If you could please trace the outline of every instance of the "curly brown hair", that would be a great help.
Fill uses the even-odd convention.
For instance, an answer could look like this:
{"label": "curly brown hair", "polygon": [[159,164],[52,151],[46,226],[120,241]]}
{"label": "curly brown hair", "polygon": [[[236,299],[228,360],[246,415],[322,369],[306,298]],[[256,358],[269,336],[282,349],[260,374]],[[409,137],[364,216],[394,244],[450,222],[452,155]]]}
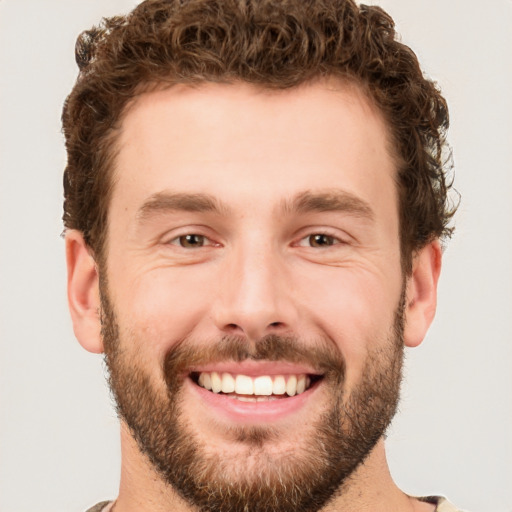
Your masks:
{"label": "curly brown hair", "polygon": [[357,82],[382,112],[390,130],[390,138],[396,150],[402,263],[405,272],[410,273],[413,253],[436,238],[450,237],[452,230],[449,223],[455,209],[447,198],[451,183],[447,177],[451,160],[447,156],[446,132],[449,123],[447,105],[434,82],[424,77],[416,57],[411,49],[398,41],[392,18],[379,7],[358,5],[352,0],[146,0],[126,16],[104,19],[100,26],[81,34],[77,40],[76,57],[80,70],[76,84],[65,103],[62,117],[68,157],[64,178],[64,223],[66,227],[80,230],[100,263],[104,255],[109,202],[112,190],[112,169],[117,149],[116,144],[123,114],[133,98],[152,87],[194,83],[243,81],[266,88],[287,89],[320,77],[332,76]]}

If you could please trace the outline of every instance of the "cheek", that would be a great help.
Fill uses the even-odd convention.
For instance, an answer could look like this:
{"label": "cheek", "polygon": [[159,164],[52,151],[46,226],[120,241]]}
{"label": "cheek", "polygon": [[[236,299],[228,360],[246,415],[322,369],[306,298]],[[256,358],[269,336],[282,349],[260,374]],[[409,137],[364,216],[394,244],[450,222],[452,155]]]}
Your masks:
{"label": "cheek", "polygon": [[118,298],[118,311],[123,313],[123,324],[133,333],[142,338],[146,345],[144,349],[160,355],[165,355],[169,348],[189,335],[205,316],[207,312],[208,283],[201,279],[199,273],[186,273],[162,269],[150,272],[142,277],[134,280],[125,288],[123,296]]}
{"label": "cheek", "polygon": [[372,273],[367,271],[351,269],[335,269],[328,278],[316,279],[315,285],[304,283],[309,292],[304,306],[310,320],[315,326],[315,331],[328,336],[336,345],[347,363],[347,380],[355,379],[361,372],[369,352],[389,343],[401,290],[400,280],[395,273],[395,279],[391,279],[383,273]]}

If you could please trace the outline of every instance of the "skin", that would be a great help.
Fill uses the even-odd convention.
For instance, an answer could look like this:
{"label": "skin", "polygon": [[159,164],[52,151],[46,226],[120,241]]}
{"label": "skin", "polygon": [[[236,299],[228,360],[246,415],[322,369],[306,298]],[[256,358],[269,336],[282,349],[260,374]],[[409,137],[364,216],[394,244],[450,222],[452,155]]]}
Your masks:
{"label": "skin", "polygon": [[[138,96],[123,120],[109,217],[106,278],[123,340],[135,332],[152,342],[124,347],[153,375],[155,388],[164,389],[156,371],[168,350],[182,340],[210,340],[234,333],[250,343],[268,334],[294,335],[311,344],[320,337],[327,339],[346,361],[346,391],[358,385],[369,349],[384,348],[402,288],[395,158],[390,148],[387,126],[377,110],[357,87],[329,79],[285,91],[263,91],[248,85],[205,84],[195,88],[179,86]],[[103,352],[98,312],[100,308],[98,268],[79,231],[67,231],[68,295],[75,333],[81,344],[91,352]],[[397,488],[390,477],[382,439],[355,473],[345,492],[334,500],[326,510],[361,511],[431,511],[434,507],[408,497]],[[122,424],[122,477],[116,512],[139,510],[190,510],[171,489],[163,483],[139,450],[126,426]],[[412,274],[407,277],[404,342],[408,347],[420,344],[434,316],[441,254],[437,241],[415,253]],[[233,460],[246,452],[228,435],[228,428],[245,420],[222,416],[187,390],[183,410],[198,438]],[[268,447],[272,454],[284,453],[302,442],[301,430],[326,409],[326,401],[321,389],[297,411],[272,422],[280,436]],[[183,211],[169,208],[169,198],[179,194],[206,194],[221,206],[217,211]],[[306,192],[317,196],[334,193],[344,206],[331,211],[291,209],[292,201]],[[183,248],[179,237],[189,234],[204,235],[204,246]],[[323,234],[332,245],[312,246],[310,235]]]}

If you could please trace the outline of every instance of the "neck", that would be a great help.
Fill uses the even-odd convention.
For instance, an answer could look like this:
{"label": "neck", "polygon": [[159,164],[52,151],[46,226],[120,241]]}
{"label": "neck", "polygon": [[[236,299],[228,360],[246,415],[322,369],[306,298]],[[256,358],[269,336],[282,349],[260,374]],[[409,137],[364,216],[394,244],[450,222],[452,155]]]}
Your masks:
{"label": "neck", "polygon": [[121,455],[122,459],[119,495],[116,501],[114,512],[197,512],[195,508],[191,507],[181,499],[179,495],[168,485],[164,483],[149,461],[140,451],[127,426],[121,421]]}
{"label": "neck", "polygon": [[[415,500],[403,493],[396,485],[391,477],[385,454],[384,441],[382,438],[366,459],[355,471],[333,499],[320,512],[386,512],[390,510],[397,512],[433,512],[434,506]],[[119,495],[115,505],[115,512],[197,512],[197,509],[186,502],[168,485],[164,483],[145,456],[140,452],[136,443],[126,426],[122,424],[121,431],[122,466]]]}
{"label": "neck", "polygon": [[388,512],[392,510],[396,512],[433,512],[434,507],[410,497],[400,490],[391,477],[385,451],[384,438],[381,439],[366,459],[355,471],[333,499],[324,508],[321,512]]}

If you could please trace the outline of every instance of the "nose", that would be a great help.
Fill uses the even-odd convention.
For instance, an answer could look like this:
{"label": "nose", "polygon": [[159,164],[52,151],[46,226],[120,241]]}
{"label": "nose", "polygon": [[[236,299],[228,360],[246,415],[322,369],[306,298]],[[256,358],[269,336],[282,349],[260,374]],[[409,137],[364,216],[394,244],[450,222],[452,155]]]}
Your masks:
{"label": "nose", "polygon": [[291,275],[282,256],[278,252],[268,245],[256,248],[252,246],[233,250],[231,255],[225,261],[217,297],[213,307],[213,316],[217,328],[225,334],[242,334],[250,340],[255,341],[269,334],[289,334],[295,327],[298,317],[293,298],[293,285]]}

